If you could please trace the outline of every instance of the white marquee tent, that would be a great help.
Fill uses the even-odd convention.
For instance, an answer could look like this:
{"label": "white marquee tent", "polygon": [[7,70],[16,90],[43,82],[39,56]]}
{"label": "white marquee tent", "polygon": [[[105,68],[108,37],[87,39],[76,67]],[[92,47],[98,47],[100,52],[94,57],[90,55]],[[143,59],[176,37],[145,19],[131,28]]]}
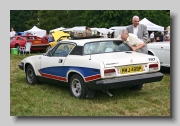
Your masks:
{"label": "white marquee tent", "polygon": [[65,29],[67,28],[61,27],[59,28],[55,28],[57,29],[50,30],[50,32],[56,31],[60,31]]}
{"label": "white marquee tent", "polygon": [[35,26],[29,30],[23,32],[26,34],[27,32],[32,34],[33,35],[37,36],[42,37],[46,35],[46,30],[41,29]]}
{"label": "white marquee tent", "polygon": [[107,33],[110,32],[110,35],[114,30],[109,29],[105,28],[91,28],[92,31],[97,31],[101,33],[99,34],[103,33],[105,35],[109,34]]}
{"label": "white marquee tent", "polygon": [[79,31],[80,32],[85,31],[85,27],[87,26],[77,26],[73,27],[62,31]]}
{"label": "white marquee tent", "polygon": [[164,27],[157,25],[148,20],[149,19],[144,18],[138,23],[143,24],[147,26],[147,30],[150,31],[164,31]]}

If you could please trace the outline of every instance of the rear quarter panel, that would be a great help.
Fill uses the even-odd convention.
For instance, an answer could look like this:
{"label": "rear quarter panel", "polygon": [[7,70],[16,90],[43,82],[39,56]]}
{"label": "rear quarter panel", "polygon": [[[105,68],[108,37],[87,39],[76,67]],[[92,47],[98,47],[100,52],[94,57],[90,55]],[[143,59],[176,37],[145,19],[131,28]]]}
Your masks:
{"label": "rear quarter panel", "polygon": [[[87,81],[89,76],[89,78],[93,76],[95,77],[95,76],[100,78],[101,74],[100,72],[102,72],[101,69],[103,69],[104,66],[102,62],[95,60],[91,59],[90,56],[90,55],[83,56],[79,56],[69,55],[66,59],[63,66],[70,66],[69,70],[66,76],[67,78],[69,73],[70,74],[71,72],[75,72],[81,75],[85,82],[86,81]],[[97,70],[96,72],[92,70]]]}
{"label": "rear quarter panel", "polygon": [[170,66],[170,43],[164,42],[166,43],[162,42],[157,42],[159,43],[154,43],[148,44],[148,51],[149,51],[154,55],[156,55],[159,59],[161,63],[161,66]]}

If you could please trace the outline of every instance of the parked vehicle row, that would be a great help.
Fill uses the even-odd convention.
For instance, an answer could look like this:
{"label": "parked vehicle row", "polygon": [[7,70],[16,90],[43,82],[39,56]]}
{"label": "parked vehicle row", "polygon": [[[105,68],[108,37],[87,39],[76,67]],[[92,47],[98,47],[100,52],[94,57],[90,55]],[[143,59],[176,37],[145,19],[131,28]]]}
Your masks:
{"label": "parked vehicle row", "polygon": [[44,39],[37,36],[14,36],[16,37],[11,37],[10,40],[10,49],[13,48],[18,48],[18,51],[20,47],[24,47],[26,43],[26,42],[30,42],[32,43],[31,46],[31,50],[41,51],[46,52],[48,47],[49,47],[49,45],[48,41]]}

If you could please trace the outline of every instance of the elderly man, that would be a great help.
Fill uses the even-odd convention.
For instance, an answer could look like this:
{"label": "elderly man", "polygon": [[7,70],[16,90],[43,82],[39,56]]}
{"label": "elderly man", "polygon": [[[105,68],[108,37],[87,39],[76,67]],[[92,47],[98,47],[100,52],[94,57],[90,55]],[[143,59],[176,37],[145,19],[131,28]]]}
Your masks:
{"label": "elderly man", "polygon": [[123,29],[121,33],[117,38],[123,41],[129,45],[132,50],[135,51],[142,53],[148,54],[148,50],[146,44],[140,39],[135,35],[131,33],[128,33],[128,30],[124,29]]}
{"label": "elderly man", "polygon": [[142,41],[146,43],[148,38],[148,35],[147,26],[143,25],[144,24],[139,24],[139,17],[138,16],[134,16],[132,19],[132,25],[127,26],[126,28],[130,34],[131,33],[132,33],[138,36],[138,38],[142,40]]}

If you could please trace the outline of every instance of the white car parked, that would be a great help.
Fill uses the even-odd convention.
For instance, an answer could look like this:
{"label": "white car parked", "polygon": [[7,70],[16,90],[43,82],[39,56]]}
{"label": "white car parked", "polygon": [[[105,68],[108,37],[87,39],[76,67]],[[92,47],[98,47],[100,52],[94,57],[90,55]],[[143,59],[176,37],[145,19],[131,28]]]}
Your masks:
{"label": "white car parked", "polygon": [[170,67],[170,42],[153,42],[155,43],[151,43],[147,44],[148,50],[148,54],[156,56],[159,58],[161,66],[168,67]]}
{"label": "white car parked", "polygon": [[159,72],[160,68],[160,63],[158,57],[132,51],[130,47],[121,41],[116,39],[108,38],[88,38],[90,39],[85,39],[65,40],[58,42],[56,46],[49,50],[46,54],[42,55],[30,56],[22,60],[18,67],[26,73],[26,77],[27,83],[32,84],[38,83],[38,81],[45,81],[45,82],[62,84],[62,85],[70,87],[71,94],[75,97],[80,98],[92,98],[95,94],[95,90],[101,90],[106,92],[111,96],[113,95],[107,90],[123,87],[130,87],[136,89],[141,89],[143,85],[152,82],[161,81],[163,77],[163,74]]}

